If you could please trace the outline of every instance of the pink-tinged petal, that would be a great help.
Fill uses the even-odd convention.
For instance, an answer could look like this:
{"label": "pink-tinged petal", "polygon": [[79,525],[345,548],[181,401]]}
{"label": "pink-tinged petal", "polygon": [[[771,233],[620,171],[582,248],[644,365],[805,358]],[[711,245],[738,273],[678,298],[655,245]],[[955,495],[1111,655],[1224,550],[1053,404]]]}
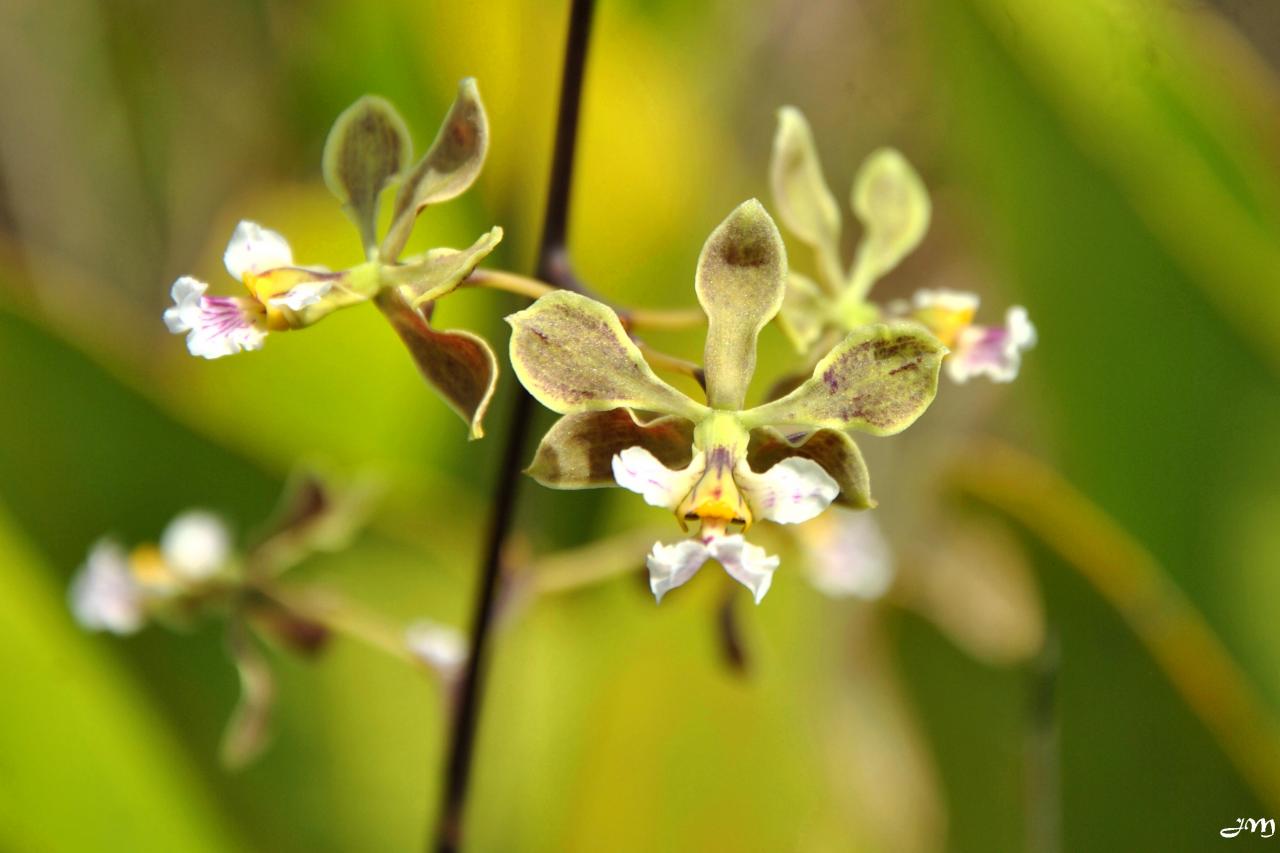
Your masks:
{"label": "pink-tinged petal", "polygon": [[212,359],[242,351],[260,349],[266,335],[265,324],[265,312],[257,302],[241,298],[204,296],[207,285],[189,277],[181,277],[174,283],[171,293],[175,304],[164,312],[164,320],[169,331],[175,334],[188,333],[187,346],[192,355]]}
{"label": "pink-tinged petal", "polygon": [[853,597],[869,600],[878,599],[887,591],[893,580],[895,571],[892,552],[873,515],[868,512],[834,510],[820,518],[815,519],[799,531],[800,539],[809,556],[810,580],[819,591],[831,597]]}
{"label": "pink-tinged petal", "polygon": [[325,281],[300,284],[267,300],[267,304],[273,307],[289,309],[295,311],[299,311],[320,301],[330,292],[333,286],[332,282]]}
{"label": "pink-tinged petal", "polygon": [[726,536],[713,537],[707,547],[711,557],[720,563],[730,576],[744,585],[752,592],[755,603],[759,604],[770,588],[773,574],[780,562],[779,557],[769,555],[760,547],[747,542],[740,533]]}
{"label": "pink-tinged petal", "polygon": [[698,540],[688,539],[671,545],[655,544],[646,561],[650,576],[650,588],[659,604],[668,591],[689,581],[711,555],[707,546]]}
{"label": "pink-tinged petal", "polygon": [[625,449],[613,457],[612,466],[615,480],[619,486],[642,495],[649,505],[675,510],[690,492],[702,474],[705,466],[705,455],[700,452],[695,454],[688,467],[677,470],[669,469],[646,449],[638,446]]}
{"label": "pink-tinged petal", "polygon": [[166,565],[183,580],[198,581],[206,579],[217,573],[227,562],[231,553],[231,536],[224,522],[217,516],[207,511],[193,510],[179,515],[168,525],[160,539],[160,551]]}
{"label": "pink-tinged petal", "polygon": [[807,521],[825,510],[840,493],[840,486],[822,467],[811,459],[794,456],[779,462],[760,475],[752,471],[744,458],[739,461],[733,476],[756,518],[783,524],[791,524]]}
{"label": "pink-tinged petal", "polygon": [[1005,326],[1001,327],[970,326],[959,333],[954,350],[944,364],[952,380],[961,384],[973,376],[984,375],[996,382],[1010,382],[1018,375],[1022,352],[1033,347],[1036,342],[1036,333],[1024,307],[1014,306],[1007,311]]}
{"label": "pink-tinged petal", "polygon": [[122,548],[114,542],[104,539],[93,546],[86,561],[72,582],[69,594],[69,602],[75,620],[84,628],[94,631],[105,631],[122,635],[135,633],[141,628],[145,620],[142,592],[131,575],[128,558]]}
{"label": "pink-tinged petal", "polygon": [[291,247],[281,234],[244,219],[236,227],[224,253],[224,263],[231,276],[242,282],[247,275],[255,275],[272,269],[294,265]]}

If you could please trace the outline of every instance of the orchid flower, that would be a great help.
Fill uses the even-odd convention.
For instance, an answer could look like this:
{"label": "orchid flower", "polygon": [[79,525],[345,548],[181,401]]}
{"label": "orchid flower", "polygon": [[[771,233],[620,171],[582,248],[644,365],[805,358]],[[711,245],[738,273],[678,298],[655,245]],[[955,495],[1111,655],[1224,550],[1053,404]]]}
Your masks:
{"label": "orchid flower", "polygon": [[740,205],[709,237],[699,259],[694,289],[709,322],[705,350],[706,404],[695,401],[657,377],[610,308],[574,292],[554,291],[512,317],[511,361],[518,378],[536,399],[563,416],[543,439],[528,473],[546,486],[570,489],[617,485],[638,493],[650,504],[673,511],[681,525],[699,522],[694,537],[672,544],[656,543],[646,561],[655,598],[688,581],[708,559],[717,561],[760,602],[768,590],[779,559],[745,540],[742,533],[760,519],[789,525],[813,518],[835,500],[860,509],[872,506],[868,474],[859,450],[844,430],[855,429],[878,435],[894,434],[910,425],[933,400],[944,347],[917,323],[863,325],[834,346],[818,364],[810,378],[785,397],[748,409],[744,402],[755,367],[757,336],[782,305],[787,269],[785,250],[774,222],[757,200]]}
{"label": "orchid flower", "polygon": [[900,152],[883,147],[867,157],[854,179],[850,206],[864,229],[852,266],[846,271],[840,253],[842,226],[840,210],[826,182],[810,128],[803,114],[793,106],[780,109],[770,168],[771,186],[782,222],[794,236],[814,250],[820,274],[816,281],[794,271],[790,272],[786,296],[778,318],[781,328],[802,355],[811,351],[829,329],[846,332],[863,324],[899,314],[925,326],[952,350],[947,358],[948,374],[958,384],[975,375],[985,375],[994,381],[1008,382],[1017,376],[1021,353],[1035,344],[1035,333],[1024,307],[1011,307],[1004,328],[973,325],[979,297],[969,293],[922,291],[916,295],[914,311],[885,310],[867,298],[875,282],[892,271],[922,241],[931,217],[931,203],[923,181]]}
{"label": "orchid flower", "polygon": [[[340,272],[295,264],[289,243],[281,234],[246,220],[237,224],[223,257],[227,271],[247,289],[247,296],[210,296],[207,284],[187,275],[177,279],[170,290],[174,305],[163,312],[166,325],[174,334],[186,334],[190,354],[209,359],[262,348],[268,333],[308,327],[339,308],[374,300],[405,344],[424,377],[470,426],[472,439],[483,436],[481,422],[496,384],[498,363],[486,341],[465,331],[438,331],[429,324],[435,301],[455,290],[502,238],[502,228],[494,227],[466,250],[434,249],[403,262],[399,260],[420,213],[430,205],[448,201],[468,189],[480,173],[488,148],[488,122],[474,79],[461,82],[458,94],[433,144],[417,163],[409,168],[412,145],[406,125],[390,103],[379,97],[364,96],[340,115],[329,135],[323,155],[324,179],[359,230],[367,261]],[[377,218],[382,191],[398,178],[402,183],[395,197],[390,225],[379,242]]]}

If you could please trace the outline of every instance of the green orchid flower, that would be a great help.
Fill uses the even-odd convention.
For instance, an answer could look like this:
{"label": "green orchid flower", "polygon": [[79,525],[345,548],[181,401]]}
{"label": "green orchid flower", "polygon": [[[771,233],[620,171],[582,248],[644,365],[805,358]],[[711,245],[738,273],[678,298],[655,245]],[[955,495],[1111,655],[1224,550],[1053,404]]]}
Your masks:
{"label": "green orchid flower", "polygon": [[810,378],[783,398],[747,409],[744,399],[756,365],[757,336],[782,306],[787,272],[785,249],[774,222],[757,200],[739,206],[709,237],[699,259],[694,289],[708,320],[705,354],[706,403],[695,401],[660,379],[646,362],[613,310],[583,295],[562,291],[543,296],[527,309],[512,315],[511,361],[519,381],[545,406],[563,415],[542,440],[528,473],[547,487],[573,489],[618,485],[642,495],[649,504],[672,510],[683,528],[689,520],[700,523],[695,537],[670,545],[657,543],[647,558],[651,588],[659,602],[667,591],[688,581],[709,558],[717,561],[760,601],[768,590],[779,559],[745,541],[741,532],[760,519],[786,524],[808,521],[836,500],[856,508],[872,507],[868,471],[847,429],[888,436],[908,427],[933,401],[944,347],[920,325],[908,323],[869,325],[850,333],[821,359]]}
{"label": "green orchid flower", "polygon": [[[486,341],[466,331],[439,331],[429,324],[435,301],[458,288],[502,238],[502,228],[495,227],[466,250],[436,249],[402,262],[398,260],[421,212],[430,205],[450,200],[468,189],[480,173],[488,148],[488,123],[475,81],[465,78],[432,146],[410,169],[412,144],[404,121],[389,102],[377,96],[363,96],[338,117],[328,137],[323,156],[324,180],[359,229],[367,261],[342,272],[295,264],[289,244],[283,235],[246,220],[237,225],[223,257],[228,273],[246,286],[247,296],[208,296],[208,284],[189,276],[179,277],[171,289],[174,304],[163,314],[166,325],[174,334],[186,334],[190,354],[210,359],[261,348],[268,333],[308,327],[339,308],[373,300],[405,343],[424,377],[470,426],[472,439],[483,435],[481,422],[497,382],[497,360]],[[377,216],[382,193],[396,180],[401,180],[385,237],[377,240]]]}
{"label": "green orchid flower", "polygon": [[921,290],[911,300],[882,308],[868,299],[872,285],[899,265],[922,241],[931,219],[931,201],[922,180],[901,152],[886,147],[869,154],[855,177],[851,193],[851,208],[864,229],[852,265],[846,268],[841,256],[842,223],[840,209],[826,182],[808,121],[798,109],[786,106],[779,111],[770,169],[770,182],[782,222],[795,237],[813,249],[819,274],[817,281],[792,270],[778,323],[800,353],[807,354],[832,331],[845,332],[889,316],[922,323],[951,350],[945,365],[951,380],[962,383],[974,375],[985,375],[995,381],[1008,382],[1017,376],[1022,352],[1035,344],[1035,331],[1023,307],[1010,307],[1004,326],[982,326],[974,323],[979,298],[974,294],[947,290]]}

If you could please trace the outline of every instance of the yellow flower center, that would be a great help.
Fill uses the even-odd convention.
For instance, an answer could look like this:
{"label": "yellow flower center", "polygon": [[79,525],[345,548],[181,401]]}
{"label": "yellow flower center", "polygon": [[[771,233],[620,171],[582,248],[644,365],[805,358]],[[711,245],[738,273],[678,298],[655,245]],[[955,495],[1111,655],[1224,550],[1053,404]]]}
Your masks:
{"label": "yellow flower center", "polygon": [[945,346],[953,347],[960,332],[971,325],[975,315],[975,307],[950,307],[939,305],[933,305],[918,309],[913,314],[914,319],[926,326]]}

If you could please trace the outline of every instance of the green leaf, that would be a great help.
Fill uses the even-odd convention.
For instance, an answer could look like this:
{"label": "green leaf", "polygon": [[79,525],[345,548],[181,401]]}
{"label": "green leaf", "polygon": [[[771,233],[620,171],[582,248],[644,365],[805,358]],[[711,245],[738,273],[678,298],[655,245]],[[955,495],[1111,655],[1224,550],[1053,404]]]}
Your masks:
{"label": "green leaf", "polygon": [[786,397],[742,413],[742,422],[750,429],[765,426],[797,425],[838,429],[858,429],[872,434],[887,435],[902,431],[924,412],[935,396],[941,361],[947,350],[938,340],[914,323],[866,326],[851,333],[818,363],[811,377]]}
{"label": "green leaf", "polygon": [[822,253],[837,256],[841,232],[841,217],[839,207],[825,180],[810,127],[804,115],[795,107],[786,106],[779,110],[770,166],[770,182],[779,217],[788,230],[801,240]]}
{"label": "green leaf", "polygon": [[742,408],[755,367],[757,338],[760,331],[778,312],[783,302],[787,265],[785,248],[775,224],[759,201],[752,199],[739,206],[718,226],[705,243],[698,261],[695,290],[709,323],[704,358],[708,403],[715,408],[734,410]]}
{"label": "green leaf", "polygon": [[111,849],[159,853],[245,849],[230,832],[174,736],[109,650],[130,640],[85,634],[72,624],[63,593],[47,580],[54,574],[40,564],[0,506],[0,619],[0,670],[5,673],[4,725],[0,727],[0,850],[69,851]]}
{"label": "green leaf", "polygon": [[455,198],[471,186],[481,172],[488,149],[489,132],[486,114],[474,78],[466,78],[460,82],[455,100],[430,148],[407,176],[396,198],[391,225],[381,247],[381,258],[389,263],[398,258],[411,233],[417,217],[425,207]]}
{"label": "green leaf", "polygon": [[367,251],[377,245],[376,221],[380,194],[387,184],[408,165],[412,152],[412,142],[404,121],[392,105],[381,97],[366,95],[345,110],[335,122],[327,138],[322,159],[324,178],[328,187],[340,201],[359,229]]}
{"label": "green leaf", "polygon": [[607,410],[623,407],[676,415],[696,421],[708,410],[658,378],[625,332],[616,314],[609,308],[585,296],[564,290],[540,297],[532,306],[506,318],[513,328],[509,356],[516,375],[533,396],[551,410],[564,414]]}
{"label": "green leaf", "polygon": [[841,490],[837,502],[855,509],[869,509],[876,505],[870,494],[870,476],[861,453],[851,437],[839,430],[825,429],[789,436],[768,426],[753,430],[748,448],[748,462],[753,471],[763,472],[787,458],[798,457],[812,460],[823,468],[837,483]]}
{"label": "green leaf", "polygon": [[467,249],[461,251],[444,248],[431,250],[424,258],[415,262],[399,266],[386,268],[386,278],[401,287],[413,305],[418,307],[447,295],[459,286],[503,238],[503,228],[495,227]]}
{"label": "green leaf", "polygon": [[376,302],[408,349],[423,376],[440,394],[448,405],[470,425],[470,439],[480,439],[484,434],[482,422],[496,386],[498,369],[496,357],[487,342],[478,336],[464,331],[437,331],[431,327],[422,311],[410,305],[398,291],[387,289],[379,295]]}
{"label": "green leaf", "polygon": [[874,152],[865,160],[854,181],[851,196],[851,206],[865,227],[850,285],[852,290],[862,297],[874,281],[891,271],[908,254],[918,246],[928,228],[931,215],[931,202],[923,182],[904,156],[894,149],[884,148]]}
{"label": "green leaf", "polygon": [[693,424],[684,418],[669,416],[643,422],[627,409],[619,408],[602,412],[582,412],[561,417],[544,436],[526,473],[543,485],[563,489],[579,489],[614,485],[612,462],[614,455],[629,447],[639,446],[649,451],[663,464],[672,469],[686,468],[692,460]]}

